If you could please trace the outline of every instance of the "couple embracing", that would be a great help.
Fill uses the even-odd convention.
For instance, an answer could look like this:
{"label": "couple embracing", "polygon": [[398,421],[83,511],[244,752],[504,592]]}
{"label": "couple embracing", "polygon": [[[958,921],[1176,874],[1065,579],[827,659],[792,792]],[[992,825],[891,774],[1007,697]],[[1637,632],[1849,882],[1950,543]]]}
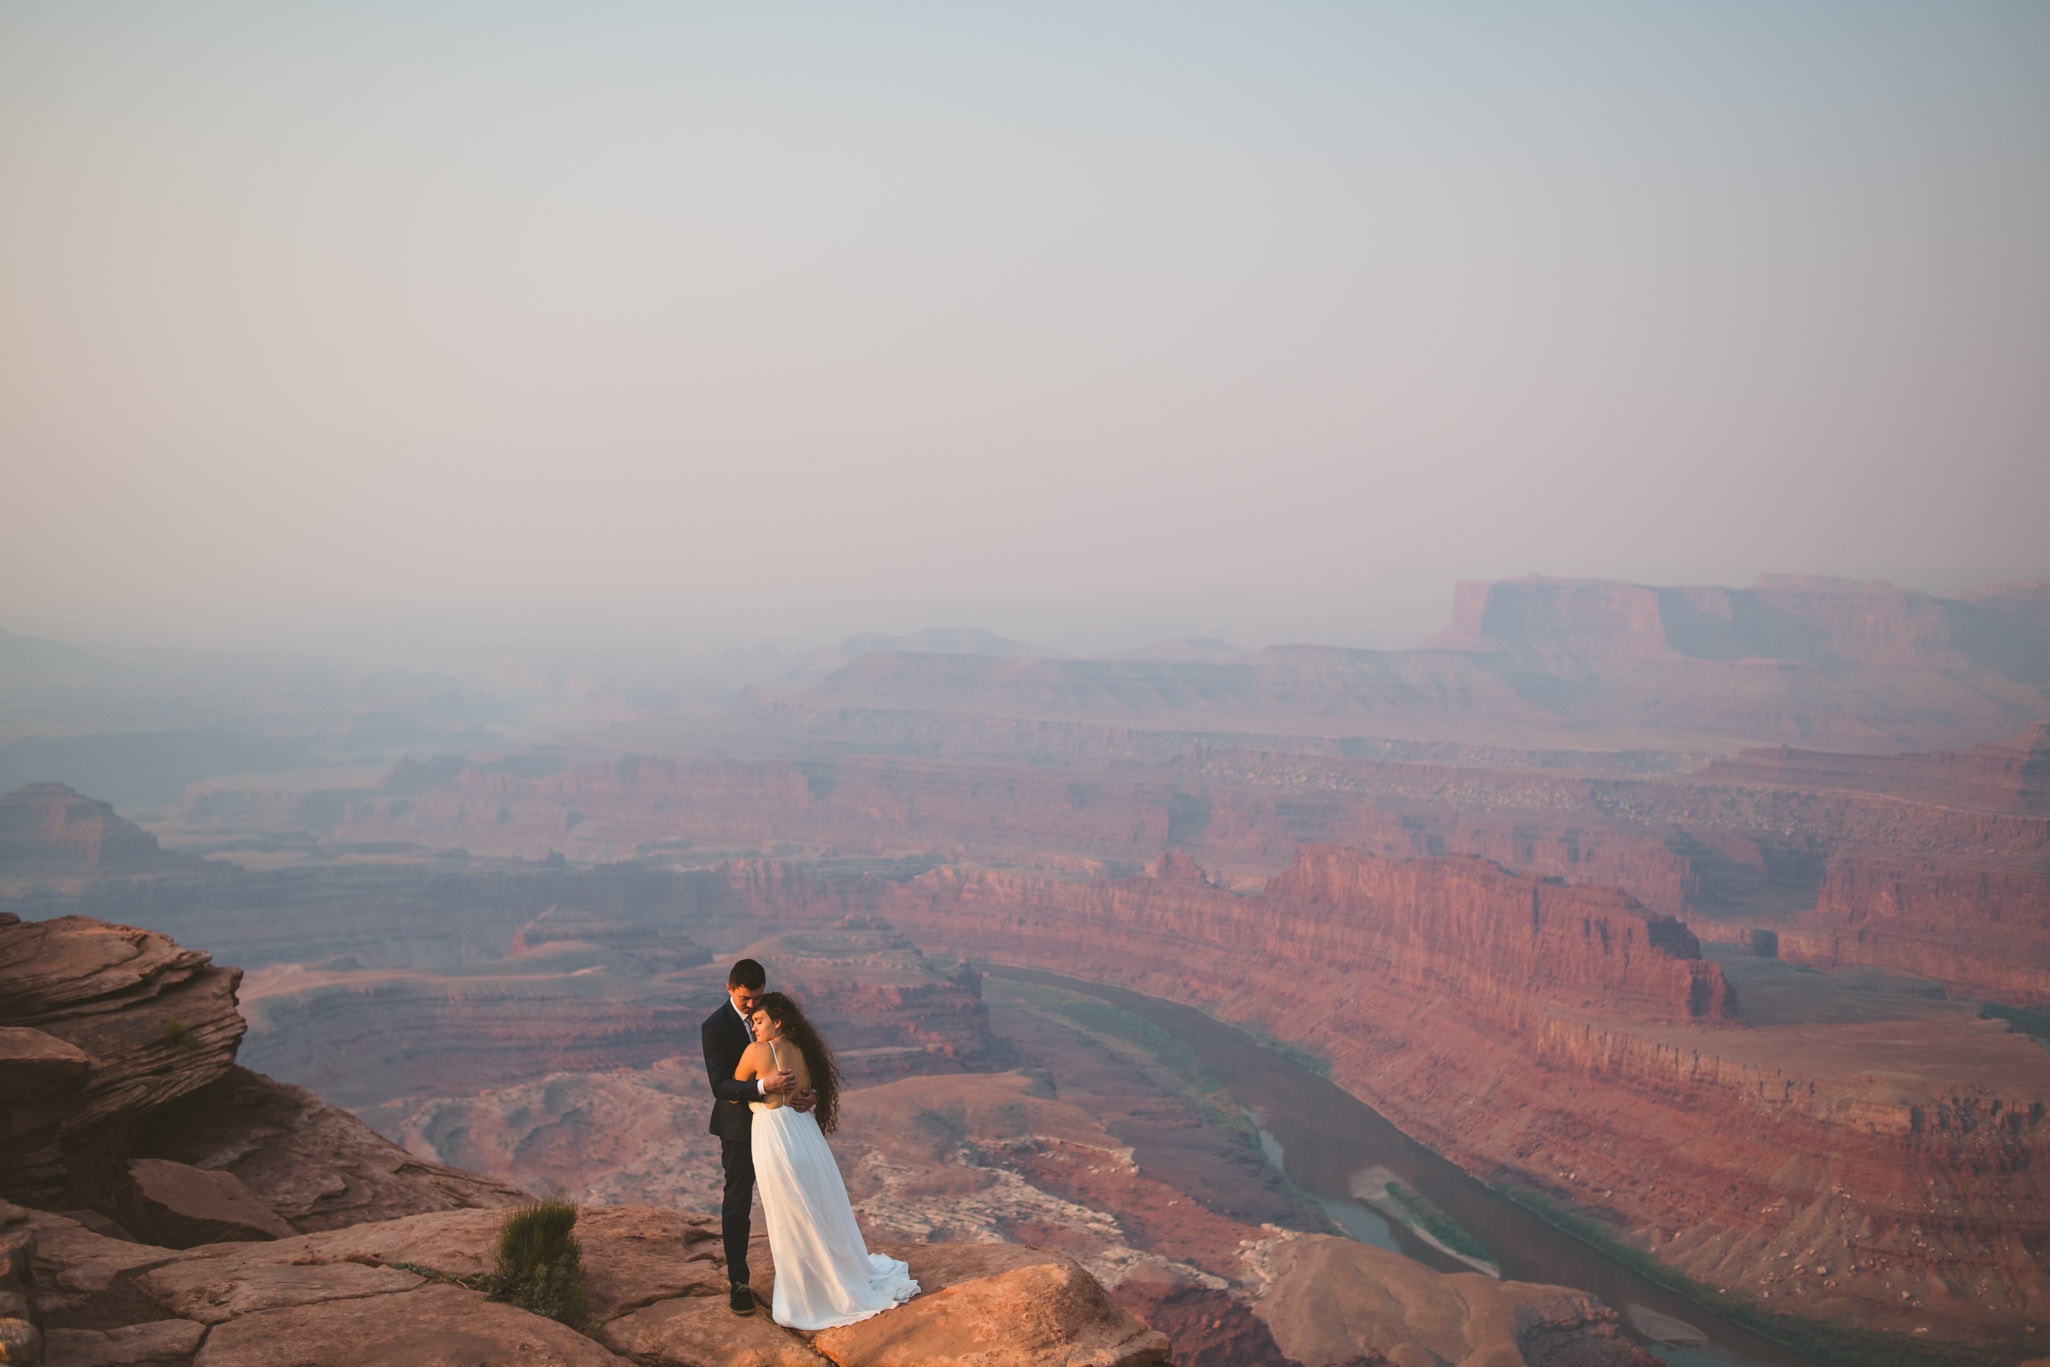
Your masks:
{"label": "couple embracing", "polygon": [[725,1178],[722,1225],[733,1313],[750,1315],[755,1307],[747,1263],[752,1198],[759,1183],[775,1270],[772,1318],[788,1328],[816,1330],[854,1323],[907,1300],[919,1290],[905,1263],[867,1251],[824,1134],[837,1127],[840,1078],[830,1049],[788,995],[764,991],[767,973],[754,959],[736,961],[727,980],[728,1001],[702,1023],[703,1053],[715,1098],[710,1131],[721,1139]]}

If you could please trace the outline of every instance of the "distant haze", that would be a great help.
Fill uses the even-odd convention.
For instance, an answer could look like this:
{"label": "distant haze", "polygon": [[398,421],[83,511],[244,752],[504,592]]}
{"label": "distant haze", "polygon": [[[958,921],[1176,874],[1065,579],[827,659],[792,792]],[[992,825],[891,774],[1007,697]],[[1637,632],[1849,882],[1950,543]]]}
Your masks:
{"label": "distant haze", "polygon": [[2050,7],[2038,4],[1029,6],[61,4],[17,1],[0,14],[0,627],[51,635],[255,643],[397,621],[822,633],[977,625],[1032,641],[1195,632],[1401,645],[1444,623],[1453,579],[1531,573],[1744,583],[1763,571],[1880,574],[1939,587],[2050,566]]}

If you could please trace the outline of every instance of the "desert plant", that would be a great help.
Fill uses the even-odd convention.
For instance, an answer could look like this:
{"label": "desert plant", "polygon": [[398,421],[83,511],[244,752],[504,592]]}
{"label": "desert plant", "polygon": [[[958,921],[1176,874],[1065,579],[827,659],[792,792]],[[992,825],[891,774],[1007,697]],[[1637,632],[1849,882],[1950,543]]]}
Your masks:
{"label": "desert plant", "polygon": [[558,1200],[546,1200],[511,1211],[501,1225],[496,1268],[492,1280],[492,1297],[570,1325],[584,1318],[584,1275],[580,1244],[572,1232],[579,1213],[573,1204]]}
{"label": "desert plant", "polygon": [[199,1040],[187,1024],[177,1019],[167,1019],[162,1027],[165,1040],[178,1047],[189,1049],[198,1047]]}

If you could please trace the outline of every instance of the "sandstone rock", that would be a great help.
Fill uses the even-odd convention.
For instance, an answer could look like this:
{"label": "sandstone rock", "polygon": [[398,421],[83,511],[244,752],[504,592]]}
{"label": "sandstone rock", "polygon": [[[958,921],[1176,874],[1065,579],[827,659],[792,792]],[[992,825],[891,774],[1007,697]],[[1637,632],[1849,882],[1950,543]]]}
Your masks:
{"label": "sandstone rock", "polygon": [[152,1269],[139,1278],[141,1288],[177,1317],[211,1325],[260,1310],[407,1291],[422,1285],[422,1277],[399,1269],[344,1262],[309,1264],[260,1264],[251,1260],[227,1265],[215,1260],[181,1260]]}
{"label": "sandstone rock", "polygon": [[109,1237],[87,1230],[77,1222],[59,1215],[0,1204],[0,1215],[30,1225],[36,1231],[36,1269],[38,1302],[45,1316],[56,1318],[105,1295],[116,1280],[178,1258],[176,1250]]}
{"label": "sandstone rock", "polygon": [[1829,863],[1814,910],[1782,938],[1782,954],[1790,960],[1822,966],[1875,965],[1942,982],[1960,993],[2036,1009],[2050,1006],[2050,848],[2035,858],[1986,858],[1969,849],[1903,854],[1889,849],[1851,846]]}
{"label": "sandstone rock", "polygon": [[923,1291],[913,1301],[856,1324],[822,1331],[813,1338],[815,1348],[843,1367],[1002,1367],[1012,1364],[1051,1364],[1060,1367],[1132,1367],[1165,1362],[1171,1346],[1165,1336],[1147,1328],[1122,1308],[1079,1264],[1060,1255],[1009,1245],[889,1245],[876,1250],[906,1260]]}
{"label": "sandstone rock", "polygon": [[1272,1254],[1272,1278],[1254,1310],[1268,1325],[1280,1350],[1308,1367],[1330,1367],[1382,1352],[1393,1362],[1432,1361],[1467,1367],[1521,1367],[1527,1361],[1544,1361],[1571,1337],[1572,1361],[1591,1367],[1653,1367],[1657,1360],[1621,1336],[1616,1315],[1585,1294],[1562,1288],[1492,1280],[1478,1273],[1438,1274],[1393,1252],[1330,1236],[1305,1236],[1284,1241]]}
{"label": "sandstone rock", "polygon": [[233,1174],[266,1206],[299,1232],[309,1232],[445,1209],[511,1207],[532,1199],[516,1189],[470,1172],[423,1160],[392,1144],[355,1117],[304,1090],[237,1067],[222,1078],[152,1113],[138,1124],[133,1152]]}
{"label": "sandstone rock", "polygon": [[15,1026],[0,1027],[0,1148],[27,1150],[50,1140],[59,1121],[76,1112],[92,1067],[92,1059],[80,1049],[40,1030]]}
{"label": "sandstone rock", "polygon": [[1129,1277],[1112,1293],[1119,1304],[1172,1341],[1175,1367],[1297,1367],[1278,1348],[1267,1325],[1254,1314],[1246,1301],[1228,1292],[1190,1284]]}
{"label": "sandstone rock", "polygon": [[124,1326],[106,1330],[58,1329],[50,1332],[46,1367],[185,1367],[207,1332],[204,1325],[183,1319],[169,1319]]}
{"label": "sandstone rock", "polygon": [[[65,1180],[80,1190],[110,1191],[119,1184],[123,1156],[117,1151],[125,1125],[169,1101],[214,1081],[231,1066],[246,1025],[234,1002],[239,970],[214,967],[206,954],[182,949],[164,935],[80,917],[0,925],[0,1026],[33,1029],[71,1046],[94,1062],[75,1103],[58,1120],[58,1144],[0,1155],[0,1195],[59,1205]],[[46,1130],[31,1118],[20,1122],[31,1139]]]}
{"label": "sandstone rock", "polygon": [[435,1212],[395,1220],[295,1236],[260,1245],[218,1244],[192,1249],[185,1258],[219,1265],[222,1278],[236,1276],[239,1269],[294,1263],[362,1261],[385,1265],[408,1264],[454,1278],[485,1274],[494,1266],[498,1232],[506,1212],[482,1209]]}
{"label": "sandstone rock", "polygon": [[792,1333],[775,1325],[762,1312],[745,1318],[731,1314],[724,1294],[679,1297],[656,1302],[604,1325],[598,1335],[605,1344],[637,1362],[677,1367],[826,1367],[827,1362]]}
{"label": "sandstone rock", "polygon": [[[717,1220],[706,1216],[625,1207],[586,1209],[577,1223],[587,1274],[587,1306],[601,1341],[643,1363],[758,1363],[766,1367],[821,1367],[820,1353],[845,1367],[871,1363],[1063,1363],[1075,1367],[1131,1367],[1165,1360],[1166,1340],[1124,1313],[1080,1266],[1068,1258],[1014,1245],[895,1245],[935,1294],[868,1322],[868,1331],[829,1347],[821,1334],[817,1352],[763,1315],[736,1318],[727,1310]],[[154,1249],[155,1262],[139,1266],[138,1289],[164,1311],[214,1326],[197,1367],[258,1362],[266,1333],[304,1353],[294,1364],[405,1362],[485,1363],[619,1361],[610,1355],[547,1357],[564,1343],[554,1325],[445,1283],[429,1285],[397,1263],[454,1276],[474,1275],[490,1265],[503,1212],[464,1209],[250,1244],[215,1244],[178,1254]],[[775,1281],[764,1240],[751,1248],[757,1293],[767,1302]],[[384,1357],[403,1341],[409,1357]],[[897,1331],[878,1332],[885,1319],[899,1323]]]}
{"label": "sandstone rock", "polygon": [[434,1284],[412,1291],[253,1311],[213,1327],[193,1363],[195,1367],[357,1367],[402,1363],[419,1367],[625,1367],[625,1361],[567,1327],[452,1285]]}
{"label": "sandstone rock", "polygon": [[[575,1232],[582,1246],[586,1278],[586,1311],[594,1321],[607,1321],[640,1307],[686,1295],[715,1296],[723,1311],[726,1290],[722,1241],[717,1220],[707,1217],[641,1207],[600,1207],[581,1210]],[[772,1286],[773,1277],[755,1279],[765,1287]]]}
{"label": "sandstone rock", "polygon": [[129,1226],[169,1247],[188,1248],[201,1244],[287,1238],[295,1232],[230,1173],[209,1171],[161,1159],[138,1159],[129,1165],[134,1186],[126,1201]]}

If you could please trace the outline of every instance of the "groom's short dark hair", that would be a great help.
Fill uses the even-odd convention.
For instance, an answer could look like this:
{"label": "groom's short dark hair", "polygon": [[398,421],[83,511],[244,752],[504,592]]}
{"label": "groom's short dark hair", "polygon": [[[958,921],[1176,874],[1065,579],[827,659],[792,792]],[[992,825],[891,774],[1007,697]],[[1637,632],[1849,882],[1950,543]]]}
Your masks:
{"label": "groom's short dark hair", "polygon": [[759,991],[764,987],[766,979],[765,969],[760,963],[750,958],[745,958],[736,962],[730,970],[727,982],[729,988],[741,988],[751,992]]}

